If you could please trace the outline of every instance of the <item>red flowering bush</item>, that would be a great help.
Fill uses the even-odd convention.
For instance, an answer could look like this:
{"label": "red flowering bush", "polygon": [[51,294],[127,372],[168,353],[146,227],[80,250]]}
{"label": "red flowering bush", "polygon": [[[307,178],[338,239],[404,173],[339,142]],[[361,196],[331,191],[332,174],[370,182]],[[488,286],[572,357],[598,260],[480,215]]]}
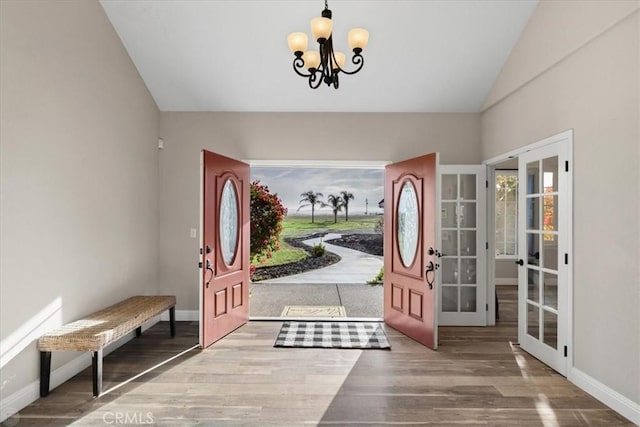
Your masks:
{"label": "red flowering bush", "polygon": [[250,222],[251,226],[250,239],[250,255],[252,260],[261,261],[266,257],[271,258],[273,252],[279,250],[279,237],[282,230],[282,221],[287,212],[280,199],[277,195],[270,193],[268,187],[263,185],[258,181],[253,181],[250,186]]}

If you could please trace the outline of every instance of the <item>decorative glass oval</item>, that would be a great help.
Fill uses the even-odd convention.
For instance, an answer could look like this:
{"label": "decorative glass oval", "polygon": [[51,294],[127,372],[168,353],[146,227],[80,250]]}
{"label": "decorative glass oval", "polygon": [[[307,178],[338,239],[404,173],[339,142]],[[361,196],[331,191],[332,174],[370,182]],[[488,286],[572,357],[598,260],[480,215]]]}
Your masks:
{"label": "decorative glass oval", "polygon": [[408,267],[412,265],[416,256],[417,250],[419,228],[419,216],[418,203],[415,188],[408,180],[403,185],[400,192],[397,209],[397,240],[398,248],[401,260],[404,266]]}
{"label": "decorative glass oval", "polygon": [[226,265],[232,265],[235,259],[238,245],[238,234],[239,226],[238,221],[239,217],[238,212],[238,198],[236,189],[231,180],[227,180],[223,188],[220,204],[220,214],[219,229],[221,250],[223,259]]}

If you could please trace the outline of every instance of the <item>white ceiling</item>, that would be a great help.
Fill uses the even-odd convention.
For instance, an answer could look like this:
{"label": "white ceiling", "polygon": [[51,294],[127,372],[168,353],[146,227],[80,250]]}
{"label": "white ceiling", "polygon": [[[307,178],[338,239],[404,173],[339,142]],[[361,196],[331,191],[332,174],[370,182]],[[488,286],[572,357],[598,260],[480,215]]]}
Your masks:
{"label": "white ceiling", "polygon": [[102,5],[158,105],[162,111],[247,111],[296,112],[321,111],[350,112],[477,112],[537,4],[537,0],[392,0],[329,0],[329,8],[333,10],[334,42],[337,49],[347,52],[347,33],[350,28],[363,27],[370,31],[369,44],[363,53],[365,62],[362,72],[352,76],[342,75],[338,91],[323,84],[317,91],[310,89],[306,80],[296,75],[292,68],[293,54],[288,50],[286,37],[292,31],[309,32],[309,20],[319,15],[324,6],[323,0],[101,0]]}

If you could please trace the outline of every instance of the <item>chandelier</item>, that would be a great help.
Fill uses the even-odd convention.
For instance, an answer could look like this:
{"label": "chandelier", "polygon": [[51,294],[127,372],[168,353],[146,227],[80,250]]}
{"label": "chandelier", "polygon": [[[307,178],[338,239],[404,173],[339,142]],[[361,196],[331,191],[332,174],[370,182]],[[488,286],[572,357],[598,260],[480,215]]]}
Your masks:
{"label": "chandelier", "polygon": [[294,54],[293,69],[299,75],[308,79],[309,86],[316,90],[322,82],[337,89],[339,85],[339,72],[350,75],[358,73],[362,68],[364,60],[361,54],[368,42],[369,34],[365,29],[359,28],[351,29],[348,34],[349,47],[353,52],[352,63],[357,67],[352,71],[344,70],[346,55],[342,52],[334,51],[332,32],[332,13],[328,6],[327,0],[325,0],[325,7],[320,16],[311,20],[311,29],[313,37],[319,45],[319,50],[307,50],[308,38],[306,33],[298,32],[291,33],[288,37],[288,44],[290,49]]}

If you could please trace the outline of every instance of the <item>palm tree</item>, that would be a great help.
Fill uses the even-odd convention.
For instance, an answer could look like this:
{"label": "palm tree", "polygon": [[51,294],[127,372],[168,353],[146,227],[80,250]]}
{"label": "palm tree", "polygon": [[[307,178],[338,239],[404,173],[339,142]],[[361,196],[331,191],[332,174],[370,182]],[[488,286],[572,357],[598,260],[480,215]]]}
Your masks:
{"label": "palm tree", "polygon": [[324,194],[310,190],[301,194],[302,199],[299,201],[300,205],[297,211],[305,207],[310,206],[311,208],[311,222],[314,223],[314,219],[315,207],[316,204],[321,205],[324,203],[321,200]]}
{"label": "palm tree", "polygon": [[348,221],[348,210],[349,200],[351,200],[355,198],[353,194],[353,193],[346,191],[341,191],[341,194],[343,205],[345,209],[345,219],[347,223]]}
{"label": "palm tree", "polygon": [[329,195],[327,199],[328,203],[322,203],[323,208],[324,207],[331,207],[333,211],[334,217],[334,223],[337,223],[337,213],[341,210],[343,205],[343,201],[341,197],[333,195]]}

